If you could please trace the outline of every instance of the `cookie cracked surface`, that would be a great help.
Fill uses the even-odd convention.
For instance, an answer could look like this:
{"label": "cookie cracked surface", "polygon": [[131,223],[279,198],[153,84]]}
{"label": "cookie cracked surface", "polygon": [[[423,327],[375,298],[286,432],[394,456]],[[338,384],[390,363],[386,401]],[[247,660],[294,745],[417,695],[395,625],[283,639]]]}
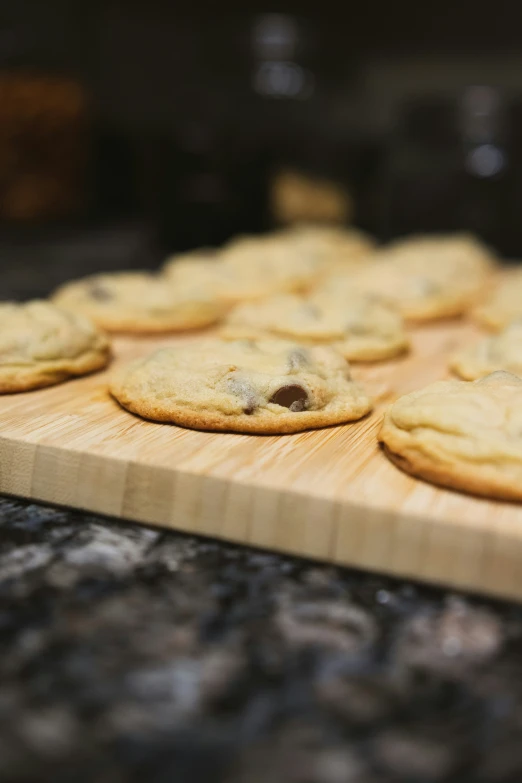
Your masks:
{"label": "cookie cracked surface", "polygon": [[289,433],[352,421],[360,418],[370,411],[372,403],[364,389],[351,380],[348,363],[334,350],[326,347],[304,347],[281,340],[242,341],[226,342],[216,339],[208,339],[163,349],[144,359],[137,360],[117,372],[111,382],[110,391],[123,407],[145,418],[197,429],[268,434]]}
{"label": "cookie cracked surface", "polygon": [[522,379],[507,372],[495,372],[477,381],[469,382],[455,380],[438,382],[400,398],[386,412],[379,438],[391,460],[406,472],[440,485],[483,496],[504,500],[522,501]]}
{"label": "cookie cracked surface", "polygon": [[46,301],[35,300],[25,303],[0,302],[0,393],[20,392],[56,384],[71,377],[83,375],[105,367],[110,359],[110,349],[108,339],[86,318],[63,310]]}

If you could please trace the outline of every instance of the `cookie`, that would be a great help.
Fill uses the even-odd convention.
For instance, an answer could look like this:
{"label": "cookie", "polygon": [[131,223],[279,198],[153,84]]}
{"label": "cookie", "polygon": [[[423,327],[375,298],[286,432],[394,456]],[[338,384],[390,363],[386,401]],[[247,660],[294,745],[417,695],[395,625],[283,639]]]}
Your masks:
{"label": "cookie", "polygon": [[440,485],[471,493],[498,499],[522,501],[522,379],[507,372],[496,372],[477,381],[469,382],[454,380],[438,382],[400,398],[387,410],[379,437],[390,459],[406,472]]}
{"label": "cookie", "polygon": [[475,309],[473,315],[481,324],[494,331],[499,331],[514,321],[522,319],[522,269],[516,268],[506,272],[485,301]]}
{"label": "cookie", "polygon": [[90,322],[82,316],[65,311],[48,302],[36,300],[25,303],[0,302],[0,393],[20,392],[52,385],[75,376],[80,376],[105,367],[110,359],[110,350],[107,338]]}
{"label": "cookie", "polygon": [[295,295],[285,295],[264,300],[260,302],[240,305],[228,315],[220,332],[225,339],[248,338],[254,339],[265,336],[275,336],[295,340],[304,344],[327,344],[337,349],[346,359],[356,361],[375,361],[391,358],[405,351],[408,346],[408,340],[400,317],[395,311],[384,305],[362,296],[342,301],[337,300],[333,302],[312,301]]}
{"label": "cookie", "polygon": [[123,368],[114,376],[110,388],[113,395],[123,407],[147,419],[198,429],[265,434],[284,434],[358,420],[371,410],[372,404],[364,389],[351,380],[348,363],[334,350],[327,347],[304,348],[289,342],[274,340],[223,342],[217,339],[209,339],[163,349],[144,359],[140,359]]}
{"label": "cookie", "polygon": [[325,297],[342,298],[359,290],[397,308],[405,319],[420,322],[461,315],[476,304],[490,282],[494,263],[480,247],[476,248],[465,239],[457,238],[449,239],[424,239],[408,240],[375,254],[373,260],[348,275],[332,275],[317,289],[317,293]]}
{"label": "cookie", "polygon": [[259,285],[272,285],[272,293],[283,292],[293,292],[306,290],[315,283],[320,272],[320,265],[312,250],[304,244],[295,242],[291,234],[283,231],[259,236],[240,236],[225,245],[221,252],[221,259],[233,268],[242,270],[247,274],[255,275]]}
{"label": "cookie", "polygon": [[494,252],[477,237],[471,233],[462,232],[449,234],[431,235],[413,235],[393,241],[386,248],[387,252],[403,258],[409,255],[417,257],[424,256],[428,264],[432,263],[433,258],[437,257],[442,264],[448,261],[452,263],[454,258],[468,259],[476,270],[480,268],[484,271],[494,268],[496,261]]}
{"label": "cookie", "polygon": [[251,301],[282,292],[289,292],[307,290],[317,278],[317,266],[305,252],[299,253],[298,249],[291,249],[287,243],[273,239],[249,238],[238,239],[220,251],[199,251],[169,258],[163,268],[163,272],[175,287],[199,287],[205,290],[211,290],[216,298],[228,307],[244,301]]}
{"label": "cookie", "polygon": [[283,234],[295,247],[304,249],[309,253],[318,265],[321,273],[326,274],[346,271],[368,259],[375,250],[376,245],[373,239],[359,230],[333,226],[323,226],[302,224],[289,229]]}
{"label": "cookie", "polygon": [[54,302],[64,308],[90,317],[96,324],[110,332],[154,333],[201,328],[215,323],[225,312],[225,307],[207,287],[195,285],[174,287],[165,277],[143,272],[127,272],[95,275],[65,284],[53,296]]}
{"label": "cookie", "polygon": [[485,338],[474,345],[459,352],[451,359],[450,366],[452,370],[465,380],[475,380],[498,370],[502,370],[522,376],[522,321],[513,324],[498,334]]}

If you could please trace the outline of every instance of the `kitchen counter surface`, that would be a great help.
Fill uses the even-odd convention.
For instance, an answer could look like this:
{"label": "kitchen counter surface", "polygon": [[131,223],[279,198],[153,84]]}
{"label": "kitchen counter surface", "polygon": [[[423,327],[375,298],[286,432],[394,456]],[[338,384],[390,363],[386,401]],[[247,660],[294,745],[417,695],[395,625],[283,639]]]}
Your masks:
{"label": "kitchen counter surface", "polygon": [[188,783],[366,783],[454,781],[460,783],[520,783],[522,775],[522,609],[385,579],[67,511],[0,498],[0,782],[38,781]]}

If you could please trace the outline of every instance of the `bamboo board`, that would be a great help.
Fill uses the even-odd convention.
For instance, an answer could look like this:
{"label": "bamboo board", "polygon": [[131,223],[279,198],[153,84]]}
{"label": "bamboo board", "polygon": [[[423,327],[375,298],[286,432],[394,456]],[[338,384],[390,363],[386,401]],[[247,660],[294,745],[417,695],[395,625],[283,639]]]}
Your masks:
{"label": "bamboo board", "polygon": [[[340,427],[285,436],[256,436],[197,432],[143,421],[120,408],[106,393],[106,372],[43,390],[0,398],[0,492],[19,496],[331,562],[516,599],[522,598],[522,506],[491,502],[436,488],[403,474],[381,454],[376,439],[383,405],[363,421]],[[414,350],[409,357],[389,363],[358,368],[355,373],[379,393],[390,387],[399,395],[446,376],[447,353],[479,336],[474,326],[458,321],[415,329],[413,333]],[[116,361],[125,361],[173,340],[119,338],[115,341]]]}

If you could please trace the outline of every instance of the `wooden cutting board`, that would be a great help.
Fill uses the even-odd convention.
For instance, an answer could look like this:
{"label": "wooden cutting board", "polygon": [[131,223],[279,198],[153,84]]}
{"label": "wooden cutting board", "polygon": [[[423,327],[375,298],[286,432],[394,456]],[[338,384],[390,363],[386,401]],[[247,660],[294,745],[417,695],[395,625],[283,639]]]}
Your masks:
{"label": "wooden cutting board", "polygon": [[[106,393],[106,372],[43,390],[0,398],[0,492],[322,560],[507,597],[522,598],[522,506],[483,500],[440,489],[404,475],[383,456],[376,441],[384,402],[371,416],[354,424],[294,435],[260,436],[203,433],[144,421],[121,409]],[[379,394],[391,389],[399,395],[446,376],[447,353],[479,336],[475,327],[459,321],[415,329],[413,335],[414,349],[409,357],[389,363],[357,368],[355,373]],[[173,340],[118,338],[114,344],[118,362],[147,353]]]}

